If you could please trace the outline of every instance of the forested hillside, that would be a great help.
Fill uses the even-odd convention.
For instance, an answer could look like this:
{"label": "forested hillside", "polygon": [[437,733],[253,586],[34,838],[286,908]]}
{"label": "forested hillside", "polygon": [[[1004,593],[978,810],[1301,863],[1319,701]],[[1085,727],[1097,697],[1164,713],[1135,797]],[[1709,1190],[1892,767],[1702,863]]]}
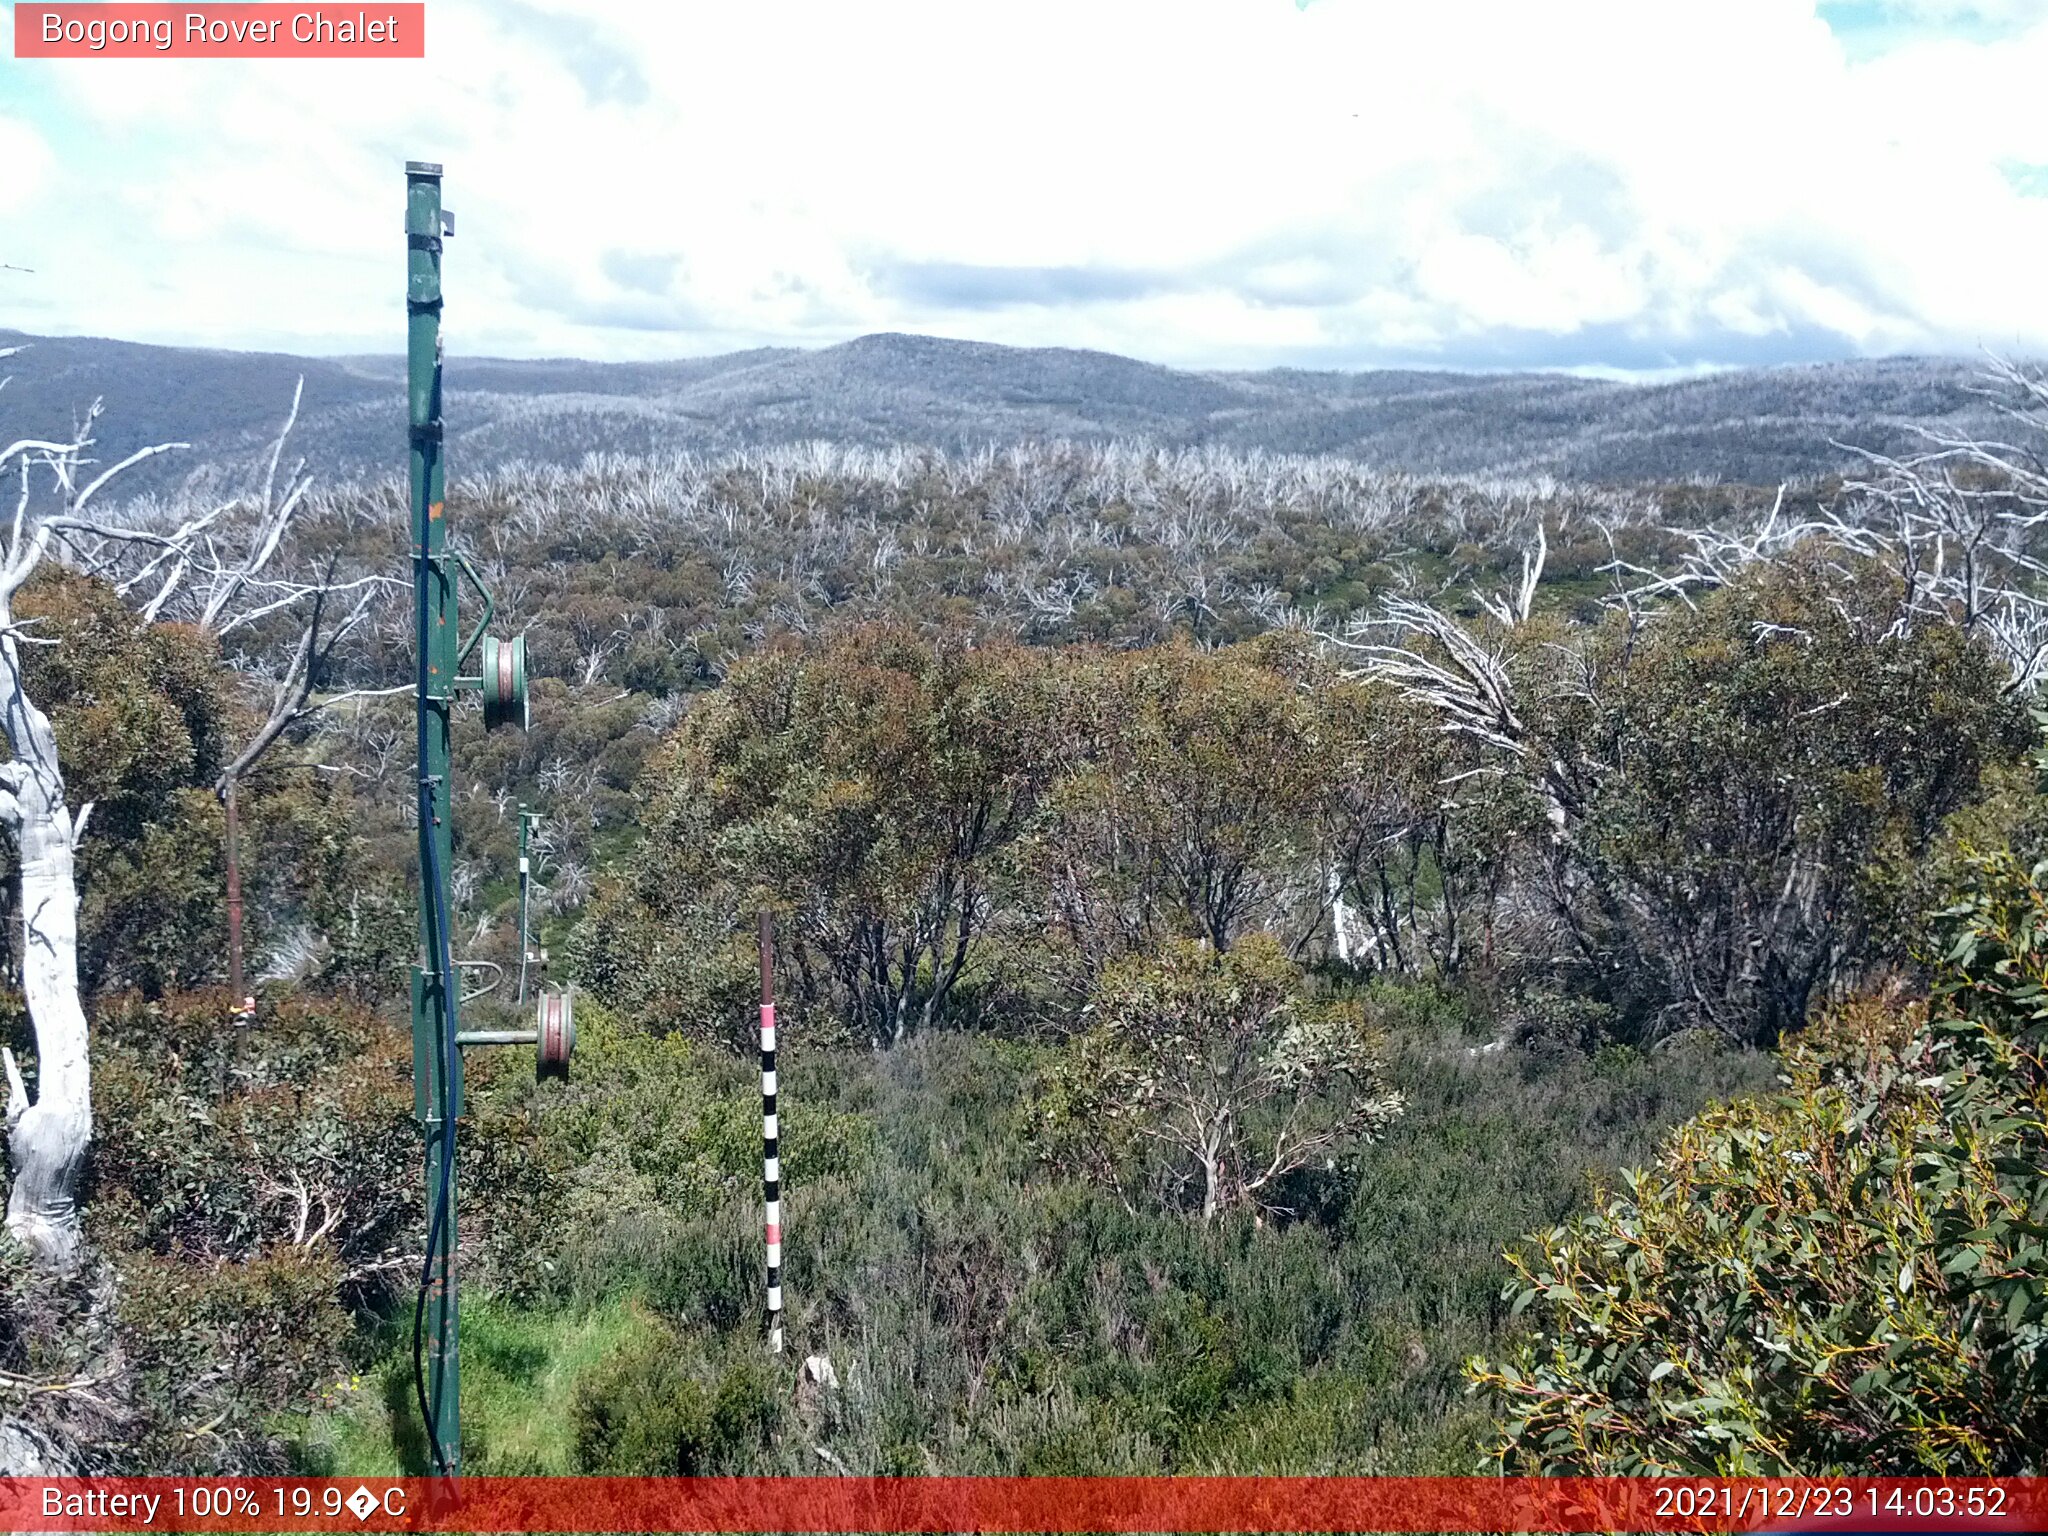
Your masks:
{"label": "forested hillside", "polygon": [[[1699,380],[1661,395],[1575,381],[1191,377],[1112,360],[874,339],[845,348],[616,373],[574,365],[452,365],[450,527],[533,657],[531,729],[484,733],[472,705],[457,717],[453,918],[463,958],[514,964],[519,807],[541,813],[532,856],[552,979],[576,987],[582,1037],[571,1082],[537,1081],[527,1057],[473,1052],[463,1133],[465,1453],[470,1472],[924,1472],[2041,1471],[2043,1371],[2041,972],[2048,800],[2034,699],[2048,646],[2039,461],[1953,436],[1828,472],[1749,427],[1758,379]],[[94,1117],[78,1250],[58,1265],[5,1249],[4,1451],[46,1470],[422,1471],[409,1330],[424,1227],[404,997],[418,925],[406,498],[395,480],[291,473],[389,418],[382,364],[331,364],[282,452],[235,450],[233,432],[275,434],[291,393],[254,391],[203,480],[85,506],[116,435],[67,456],[28,415],[87,378],[44,378],[39,343],[1,400],[30,486],[0,649],[62,763]],[[562,432],[577,399],[727,398],[716,419],[776,422],[766,380],[806,369],[852,442],[724,447],[692,457],[618,452],[613,403]],[[755,933],[765,909],[780,933],[787,1354],[762,1347]],[[1936,366],[1800,375],[1789,444],[1900,413],[1966,423]],[[1440,460],[1547,472],[1460,476],[1228,446],[1281,397],[1306,446],[1363,448],[1365,426]],[[1005,390],[1015,433],[1162,439],[945,448],[868,444]],[[44,873],[10,851],[7,1045],[37,1089],[22,881]],[[225,799],[237,805],[255,1018],[225,990]],[[2018,368],[1981,381],[2041,434],[2044,386]],[[464,1010],[473,1027],[518,1022],[501,989]],[[32,762],[18,747],[6,784],[18,830]],[[1717,442],[1763,461],[1710,485]],[[1093,428],[1062,414],[1085,365]],[[1639,453],[1654,482],[1593,484]],[[1484,455],[1457,425],[1487,401]],[[133,442],[181,430],[146,413]]]}
{"label": "forested hillside", "polygon": [[[1053,440],[1223,447],[1238,453],[1337,454],[1385,472],[1537,476],[1601,483],[1712,479],[1765,485],[1854,465],[1852,446],[1895,453],[1912,448],[1912,423],[1989,436],[1997,414],[1978,391],[1980,364],[1961,359],[1888,359],[1718,373],[1663,383],[1627,383],[1554,374],[1462,374],[1419,371],[1188,373],[1093,351],[1019,348],[887,333],[813,351],[770,349],[643,365],[450,357],[447,372],[449,438],[470,470],[527,462],[576,467],[587,453],[708,453],[817,440],[890,449],[906,445],[963,451]],[[401,358],[309,358],[143,346],[95,339],[27,336],[0,329],[0,346],[33,342],[35,362],[14,383],[25,419],[66,422],[101,395],[118,408],[104,425],[102,448],[116,458],[149,440],[190,441],[195,452],[141,467],[134,483],[170,487],[197,473],[199,490],[213,491],[218,467],[262,449],[297,378],[307,380],[299,447],[324,476],[382,475],[400,461]]]}

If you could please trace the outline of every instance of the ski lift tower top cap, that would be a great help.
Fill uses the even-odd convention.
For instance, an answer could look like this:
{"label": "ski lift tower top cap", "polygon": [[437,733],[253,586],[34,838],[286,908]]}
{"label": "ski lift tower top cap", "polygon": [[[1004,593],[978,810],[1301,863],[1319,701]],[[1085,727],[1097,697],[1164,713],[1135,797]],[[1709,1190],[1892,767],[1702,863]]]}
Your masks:
{"label": "ski lift tower top cap", "polygon": [[406,166],[407,175],[416,176],[428,176],[439,178],[443,173],[443,166],[438,163],[415,161],[407,161]]}

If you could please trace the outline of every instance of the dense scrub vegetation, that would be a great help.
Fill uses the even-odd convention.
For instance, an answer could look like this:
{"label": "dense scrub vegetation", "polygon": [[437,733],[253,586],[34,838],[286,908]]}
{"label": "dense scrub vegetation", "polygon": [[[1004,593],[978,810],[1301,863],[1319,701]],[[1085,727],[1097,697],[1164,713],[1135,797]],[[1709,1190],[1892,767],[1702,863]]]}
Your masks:
{"label": "dense scrub vegetation", "polygon": [[[109,587],[63,571],[38,576],[16,602],[20,620],[42,642],[26,652],[31,683],[51,716],[80,801],[91,804],[91,837],[82,845],[81,980],[89,993],[137,990],[148,997],[220,978],[224,938],[222,810],[212,791],[216,776],[256,724],[211,638],[179,624],[137,625]],[[347,776],[315,773],[280,759],[266,764],[245,784],[239,801],[251,874],[245,892],[252,941],[261,952],[288,947],[302,931],[337,928],[348,885],[350,798]],[[16,857],[11,841],[0,849],[0,953],[18,973],[21,933]]]}
{"label": "dense scrub vegetation", "polygon": [[[2046,828],[2006,609],[1952,607],[1832,482],[1780,496],[1404,479],[1325,461],[1095,448],[969,455],[805,449],[477,475],[452,510],[539,664],[531,733],[459,741],[454,896],[466,956],[511,959],[518,805],[545,812],[534,855],[545,942],[583,994],[576,1080],[537,1084],[521,1060],[472,1057],[464,1177],[467,1464],[477,1472],[1469,1471],[1489,1446],[1508,1468],[1855,1468],[1881,1437],[1899,1467],[2021,1467],[2038,1436],[2038,1196],[2014,1168],[2039,1152],[2038,1053],[2018,1004],[2037,964],[2031,860]],[[241,677],[274,664],[277,635],[136,624],[105,583],[63,574],[21,604],[59,642],[33,658],[94,824],[82,878],[99,1132],[87,1180],[94,1263],[72,1280],[7,1267],[0,1361],[9,1427],[93,1468],[421,1469],[407,1310],[422,1226],[402,992],[414,945],[407,702],[367,695],[303,720],[241,792],[261,1006],[249,1023],[220,994],[220,766],[253,727]],[[759,1090],[748,1061],[760,910],[781,932],[789,1357],[760,1349]],[[316,494],[292,550],[347,576],[398,568],[403,509],[389,486]],[[1747,1355],[1721,1336],[1784,1298],[1725,1276],[1785,1272],[1822,1250],[1855,1263],[1812,1282],[1834,1330]],[[405,628],[380,608],[322,665],[321,690],[388,689],[405,681]],[[1628,1351],[1596,1287],[1651,1268]],[[1910,1160],[1953,1153],[1953,1180],[1914,1184]],[[1737,560],[1687,522],[1748,540]],[[1803,1180],[1800,1151],[1843,1153]],[[514,1022],[494,996],[469,1022]]]}
{"label": "dense scrub vegetation", "polygon": [[[1026,1109],[1058,1062],[1052,1049],[954,1032],[913,1037],[897,1048],[799,1051],[786,1076],[790,1356],[771,1371],[759,1345],[758,1095],[747,1065],[702,1046],[649,1041],[593,1009],[593,1064],[571,1093],[618,1136],[626,1114],[661,1106],[649,1143],[681,1176],[608,1155],[580,1161],[585,1110],[540,1117],[541,1135],[577,1144],[575,1212],[514,1306],[486,1313],[487,1345],[470,1363],[471,1468],[481,1472],[990,1472],[1471,1470],[1487,1419],[1465,1395],[1458,1361],[1503,1336],[1502,1249],[1581,1206],[1589,1168],[1611,1168],[1646,1152],[1655,1133],[1707,1098],[1766,1086],[1770,1067],[1758,1057],[1688,1047],[1654,1059],[1630,1051],[1480,1053],[1487,1022],[1428,989],[1397,987],[1357,999],[1388,1031],[1386,1071],[1408,1094],[1408,1111],[1321,1189],[1314,1213],[1279,1226],[1126,1206],[1112,1193],[1044,1166]],[[409,1365],[395,1354],[314,1431],[313,1448],[354,1469],[418,1467],[408,1411]],[[837,1389],[799,1386],[799,1361],[815,1352],[835,1362]],[[559,1412],[561,1432],[537,1442],[531,1424]],[[586,1360],[592,1336],[615,1342]]]}
{"label": "dense scrub vegetation", "polygon": [[1641,1042],[1690,1026],[1769,1046],[1828,991],[1891,962],[1868,939],[1900,924],[1898,869],[1924,855],[1944,818],[1973,798],[1985,767],[2015,758],[2025,733],[1990,657],[1946,625],[1897,633],[1888,572],[1764,566],[1658,624],[1537,625],[1496,642],[1533,699],[1509,752],[1440,728],[1427,708],[1281,634],[1227,650],[1040,648],[858,629],[742,663],[649,764],[642,843],[600,890],[577,940],[580,974],[644,1026],[716,1036],[743,1015],[753,911],[767,905],[787,915],[792,1005],[800,1024],[891,1044],[914,1027],[1001,1019],[1059,1030],[1092,1001],[1107,966],[1183,938],[1221,952],[1259,931],[1299,962],[1366,958],[1383,973],[1471,978],[1506,996],[1570,993],[1605,1037]]}

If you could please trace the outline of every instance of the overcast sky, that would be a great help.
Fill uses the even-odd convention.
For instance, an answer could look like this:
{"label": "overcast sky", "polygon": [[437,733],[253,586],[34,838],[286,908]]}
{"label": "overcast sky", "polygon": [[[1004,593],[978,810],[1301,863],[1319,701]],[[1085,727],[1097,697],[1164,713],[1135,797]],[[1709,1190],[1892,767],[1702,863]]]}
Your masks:
{"label": "overcast sky", "polygon": [[1650,371],[1907,352],[2048,354],[2048,0],[1504,0],[664,0],[429,0],[426,61],[16,60],[0,49],[0,260],[35,273],[0,272],[0,327],[305,352],[396,351],[401,343],[403,160],[442,160],[458,228],[445,259],[451,351],[631,359],[834,342],[879,329],[1105,349],[1186,367],[1440,365]]}

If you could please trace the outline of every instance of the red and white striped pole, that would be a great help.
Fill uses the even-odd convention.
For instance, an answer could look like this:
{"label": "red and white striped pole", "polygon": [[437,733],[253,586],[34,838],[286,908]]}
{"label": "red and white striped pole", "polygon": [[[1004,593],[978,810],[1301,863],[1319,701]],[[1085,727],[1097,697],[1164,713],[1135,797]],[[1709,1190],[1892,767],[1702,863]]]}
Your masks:
{"label": "red and white striped pole", "polygon": [[760,915],[761,1008],[760,1017],[763,1126],[766,1269],[766,1303],[764,1323],[771,1353],[780,1354],[783,1348],[781,1270],[782,1226],[781,1214],[776,1059],[776,1024],[773,985],[774,956],[772,915],[764,910]]}

